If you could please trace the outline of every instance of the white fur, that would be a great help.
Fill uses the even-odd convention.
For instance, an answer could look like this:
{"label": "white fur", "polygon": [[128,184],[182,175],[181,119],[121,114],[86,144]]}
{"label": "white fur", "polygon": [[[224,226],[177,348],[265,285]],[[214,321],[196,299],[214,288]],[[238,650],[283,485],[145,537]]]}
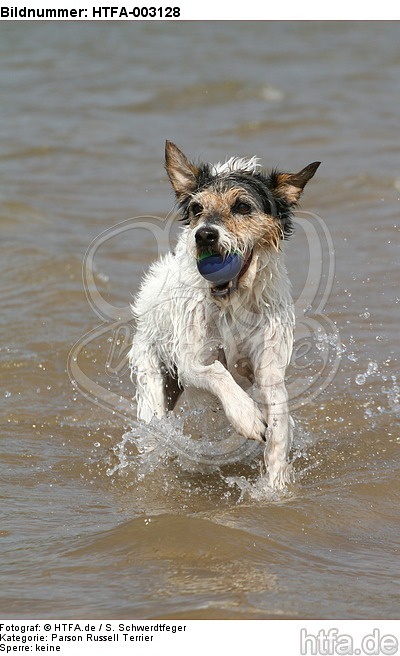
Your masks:
{"label": "white fur", "polygon": [[[166,371],[177,375],[180,383],[196,402],[199,392],[210,394],[218,399],[230,423],[237,432],[247,438],[262,441],[261,433],[265,432],[265,422],[268,421],[266,460],[270,484],[277,489],[283,488],[289,478],[288,458],[291,445],[291,422],[288,411],[288,402],[284,379],[286,368],[290,360],[293,341],[294,313],[289,283],[282,255],[273,249],[265,250],[255,245],[250,266],[239,282],[238,290],[225,299],[218,300],[211,296],[209,285],[198,273],[193,250],[193,231],[185,226],[178,241],[175,255],[169,253],[151,266],[132,307],[137,323],[137,329],[129,356],[132,372],[136,375],[138,418],[148,423],[155,416],[166,416],[167,403],[164,377]],[[250,364],[258,392],[257,404],[243,388],[246,381],[238,374],[237,363],[242,357]],[[223,346],[225,364],[218,360]],[[252,168],[257,163],[250,159]]]}
{"label": "white fur", "polygon": [[232,157],[228,159],[223,163],[219,162],[211,165],[211,171],[213,175],[222,175],[231,173],[237,171],[247,172],[250,173],[254,173],[261,169],[260,159],[255,156],[247,158],[242,157]]}

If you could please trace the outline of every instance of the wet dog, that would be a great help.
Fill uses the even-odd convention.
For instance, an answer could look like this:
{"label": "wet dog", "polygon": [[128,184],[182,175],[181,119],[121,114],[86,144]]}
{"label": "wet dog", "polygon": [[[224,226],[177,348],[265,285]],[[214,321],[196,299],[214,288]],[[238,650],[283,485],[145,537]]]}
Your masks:
{"label": "wet dog", "polygon": [[[174,253],[170,253],[153,264],[145,278],[132,308],[137,323],[136,332],[129,355],[132,371],[136,377],[136,394],[139,419],[149,423],[154,416],[162,417],[172,410],[183,388],[194,405],[200,397],[218,401],[233,429],[243,437],[265,443],[265,457],[270,486],[282,489],[290,478],[289,454],[292,440],[292,423],[288,409],[288,397],[285,385],[285,372],[291,357],[293,341],[294,307],[280,243],[293,233],[292,213],[306,184],[314,175],[320,163],[314,162],[297,173],[263,172],[256,158],[233,158],[215,165],[191,162],[173,143],[166,141],[166,170],[175,193],[184,225]],[[199,272],[199,261],[210,256],[221,257],[222,266],[227,256],[236,257],[240,269],[228,278],[211,282]],[[256,388],[255,401],[246,390]]]}

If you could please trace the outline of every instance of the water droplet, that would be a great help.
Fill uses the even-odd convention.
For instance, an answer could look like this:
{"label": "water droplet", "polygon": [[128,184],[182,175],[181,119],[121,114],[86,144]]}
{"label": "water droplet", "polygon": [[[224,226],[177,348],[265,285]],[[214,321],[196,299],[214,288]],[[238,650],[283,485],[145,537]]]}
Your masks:
{"label": "water droplet", "polygon": [[356,384],[361,386],[362,385],[365,383],[366,379],[365,375],[364,374],[360,374],[356,376],[355,380]]}
{"label": "water droplet", "polygon": [[7,398],[11,397],[12,393],[10,391],[6,390],[4,393],[4,397]]}

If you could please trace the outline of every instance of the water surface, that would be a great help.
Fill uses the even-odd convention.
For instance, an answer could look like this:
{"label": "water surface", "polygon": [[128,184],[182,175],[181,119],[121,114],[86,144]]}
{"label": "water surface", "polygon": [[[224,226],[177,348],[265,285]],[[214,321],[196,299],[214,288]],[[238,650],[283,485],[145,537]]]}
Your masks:
{"label": "water surface", "polygon": [[[5,617],[166,618],[398,618],[400,459],[398,357],[400,165],[399,161],[400,52],[398,23],[266,23],[7,23],[0,26],[1,69],[0,178],[1,261],[0,364],[2,419],[1,615]],[[256,458],[215,468],[197,465],[178,423],[146,430],[135,423],[131,402],[134,391],[122,359],[131,332],[122,319],[146,266],[176,238],[172,222],[147,219],[157,232],[147,229],[113,230],[117,224],[139,216],[168,217],[174,202],[163,167],[164,139],[175,141],[188,155],[214,162],[231,155],[258,155],[266,166],[297,170],[317,159],[324,162],[305,193],[296,236],[287,246],[287,261],[298,309],[299,338],[312,343],[310,353],[299,351],[289,374],[296,425],[294,452],[295,485],[279,498],[265,491]],[[89,305],[82,282],[82,263],[87,248],[103,231],[112,230],[97,248],[88,289],[101,292],[100,305]],[[81,344],[76,362],[87,379],[73,387],[68,375],[68,355],[76,343]],[[304,292],[311,261],[316,267],[319,289]],[[304,226],[314,226],[312,255]],[[146,443],[156,447],[146,454]]]}

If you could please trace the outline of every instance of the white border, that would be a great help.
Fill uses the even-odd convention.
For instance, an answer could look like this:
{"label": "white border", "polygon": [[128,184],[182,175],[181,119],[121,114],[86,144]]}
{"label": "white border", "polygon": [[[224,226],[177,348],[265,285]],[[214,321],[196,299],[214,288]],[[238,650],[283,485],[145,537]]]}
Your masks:
{"label": "white border", "polygon": [[[242,656],[252,650],[258,651],[262,654],[281,654],[289,656],[319,654],[329,655],[344,654],[359,656],[394,656],[399,653],[399,621],[395,620],[245,620],[238,621],[218,620],[108,620],[69,619],[44,621],[32,620],[11,620],[0,620],[1,633],[0,644],[11,649],[8,653],[16,653],[16,648],[26,647],[26,652],[37,652],[36,645],[47,653],[51,651],[62,656],[84,656],[116,654],[122,656],[141,654],[148,656],[158,656],[165,653],[172,653],[176,656],[195,656],[206,653],[218,654],[221,648],[231,656]],[[143,626],[144,630],[137,629]]]}
{"label": "white border", "polygon": [[[266,21],[281,20],[308,21],[331,20],[398,20],[399,14],[396,3],[385,0],[379,3],[364,3],[339,1],[334,3],[329,3],[318,0],[308,0],[304,3],[297,0],[290,0],[284,3],[240,2],[236,0],[204,0],[197,2],[186,0],[161,0],[157,2],[150,0],[129,0],[116,2],[104,0],[90,3],[85,0],[29,0],[23,1],[1,0],[0,5],[2,14],[1,21],[15,20],[20,21],[50,20],[65,21],[89,21],[98,20],[138,22],[147,21],[196,21],[200,20],[215,21]],[[66,9],[73,12],[67,17],[27,17],[27,9],[40,10]],[[128,14],[135,8],[149,9],[154,6],[157,10],[154,18],[142,16],[138,18]],[[180,7],[179,16],[167,16],[165,11],[166,7]]]}

